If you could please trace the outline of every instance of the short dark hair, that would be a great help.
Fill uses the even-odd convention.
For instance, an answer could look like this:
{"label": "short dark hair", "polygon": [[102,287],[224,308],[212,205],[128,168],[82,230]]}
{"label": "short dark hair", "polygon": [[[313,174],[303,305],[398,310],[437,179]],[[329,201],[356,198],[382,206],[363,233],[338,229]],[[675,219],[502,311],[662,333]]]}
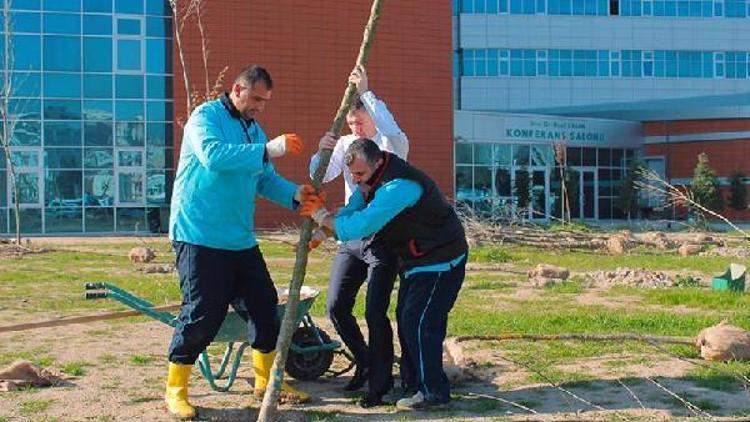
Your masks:
{"label": "short dark hair", "polygon": [[264,68],[258,65],[254,65],[243,69],[242,69],[235,79],[233,83],[245,83],[251,86],[258,82],[263,82],[268,89],[272,89],[273,83],[269,72]]}
{"label": "short dark hair", "polygon": [[350,105],[350,107],[348,113],[352,113],[359,110],[364,109],[364,104],[361,97],[357,94],[356,93]]}
{"label": "short dark hair", "polygon": [[344,156],[344,163],[348,166],[352,164],[355,159],[363,159],[371,168],[375,166],[378,160],[383,157],[383,153],[375,142],[367,138],[358,138],[349,146]]}

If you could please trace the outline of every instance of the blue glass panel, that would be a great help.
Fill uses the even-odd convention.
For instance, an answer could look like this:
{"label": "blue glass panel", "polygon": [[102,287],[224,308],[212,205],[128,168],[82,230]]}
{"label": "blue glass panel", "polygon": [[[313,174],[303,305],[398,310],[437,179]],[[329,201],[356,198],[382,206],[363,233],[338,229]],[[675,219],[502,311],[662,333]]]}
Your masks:
{"label": "blue glass panel", "polygon": [[11,9],[22,10],[41,10],[41,4],[40,0],[14,0],[11,4]]}
{"label": "blue glass panel", "polygon": [[510,0],[510,13],[513,14],[522,14],[523,12],[523,0]]}
{"label": "blue glass panel", "polygon": [[119,146],[144,146],[145,131],[144,124],[139,122],[117,122],[115,126],[115,144]]}
{"label": "blue glass panel", "polygon": [[10,118],[15,119],[41,119],[41,101],[38,99],[10,99],[8,107]]}
{"label": "blue glass panel", "polygon": [[485,1],[483,0],[475,0],[474,3],[474,13],[477,14],[481,14],[485,13]]}
{"label": "blue glass panel", "polygon": [[84,125],[84,144],[88,146],[113,146],[113,124],[110,122],[86,122]]}
{"label": "blue glass panel", "polygon": [[463,50],[463,61],[462,59],[463,76],[474,76],[474,51],[469,49],[466,50]]}
{"label": "blue glass panel", "polygon": [[[41,123],[38,121],[18,121],[12,134],[11,145],[24,146],[32,146],[41,145]],[[4,159],[2,155],[0,158]]]}
{"label": "blue glass panel", "polygon": [[461,0],[461,12],[464,13],[473,13],[473,0]]}
{"label": "blue glass panel", "polygon": [[167,146],[169,147],[173,145],[173,125],[169,123],[147,123],[147,144],[150,145]]}
{"label": "blue glass panel", "polygon": [[108,0],[83,0],[83,12],[100,12],[107,13],[112,12],[112,2]]}
{"label": "blue glass panel", "polygon": [[115,98],[143,98],[144,88],[144,80],[143,76],[117,75],[115,81]]}
{"label": "blue glass panel", "polygon": [[84,49],[84,55],[83,59],[84,65],[84,71],[95,72],[108,72],[112,71],[112,42],[110,38],[92,37],[84,37],[83,41]]}
{"label": "blue glass panel", "polygon": [[[116,210],[117,232],[129,232],[144,231],[147,229],[145,215],[145,210],[142,208],[117,208]],[[131,193],[124,191],[124,186],[120,185],[120,199],[122,200],[124,196],[131,197]]]}
{"label": "blue glass panel", "polygon": [[664,12],[666,16],[677,16],[676,3],[674,0],[668,0],[664,2],[665,6],[664,7]]}
{"label": "blue glass panel", "polygon": [[83,20],[83,33],[87,35],[112,35],[112,20],[111,16],[105,15],[84,15]]}
{"label": "blue glass panel", "polygon": [[[150,15],[171,15],[172,12],[167,0],[146,0],[146,13]],[[458,8],[454,6],[456,9]]]}
{"label": "blue glass panel", "polygon": [[141,60],[141,41],[137,40],[117,40],[117,70],[133,70],[138,71],[142,69]]}
{"label": "blue glass panel", "polygon": [[499,4],[498,8],[499,13],[508,13],[509,9],[508,2],[508,0],[499,0]]}
{"label": "blue glass panel", "polygon": [[87,74],[83,76],[83,96],[89,98],[112,98],[112,75]]}
{"label": "blue glass panel", "polygon": [[80,146],[82,142],[81,133],[82,135],[81,125],[81,121],[69,122],[49,122],[45,121],[44,126],[44,141],[46,146]]}
{"label": "blue glass panel", "polygon": [[81,96],[81,74],[76,74],[54,73],[48,72],[43,75],[44,89],[44,93],[45,97],[77,98]]}
{"label": "blue glass panel", "polygon": [[684,0],[677,3],[677,16],[685,17],[690,15],[689,4],[686,0]]}
{"label": "blue glass panel", "polygon": [[45,70],[80,71],[81,49],[80,37],[56,36],[44,36],[44,64]]}
{"label": "blue glass panel", "polygon": [[553,15],[559,14],[560,6],[559,2],[561,1],[559,0],[548,0],[548,5],[547,10],[548,8],[548,14]]}
{"label": "blue glass panel", "polygon": [[[19,213],[20,221],[20,225],[22,229],[22,233],[42,233],[42,209],[27,208],[25,209],[22,208]],[[9,210],[10,214],[9,222],[10,221],[9,227],[12,233],[16,231],[15,209],[12,208]]]}
{"label": "blue glass panel", "polygon": [[535,12],[535,0],[523,0],[523,13],[526,14],[534,14]]}
{"label": "blue glass panel", "polygon": [[498,53],[496,49],[489,49],[487,52],[487,76],[498,76]]}
{"label": "blue glass panel", "polygon": [[117,33],[121,35],[141,35],[141,19],[117,18]]}
{"label": "blue glass panel", "polygon": [[18,12],[14,12],[11,16],[13,24],[13,30],[16,32],[28,32],[39,33],[41,28],[40,17],[40,13]]}
{"label": "blue glass panel", "polygon": [[48,206],[78,206],[82,205],[82,173],[80,170],[76,171],[68,171],[58,170],[56,171],[47,171],[45,177],[45,198]]}
{"label": "blue glass panel", "polygon": [[172,37],[172,20],[167,18],[155,17],[148,17],[146,20],[146,35],[156,37]]}
{"label": "blue glass panel", "polygon": [[14,59],[13,68],[20,70],[41,70],[41,54],[40,37],[36,35],[14,35],[12,39],[14,55]]}
{"label": "blue glass panel", "polygon": [[45,33],[80,34],[81,30],[81,22],[79,14],[49,13],[43,13],[43,26]]}
{"label": "blue glass panel", "polygon": [[143,0],[115,0],[115,13],[136,14],[143,14]]}
{"label": "blue glass panel", "polygon": [[142,101],[115,101],[115,119],[119,121],[144,121],[144,105]]}
{"label": "blue glass panel", "polygon": [[[169,76],[146,76],[147,90],[147,98],[152,99],[169,99],[173,98],[173,77]],[[496,62],[497,53],[495,49],[495,61]]]}
{"label": "blue glass panel", "polygon": [[172,121],[173,102],[151,101],[147,101],[147,120],[152,121]]}
{"label": "blue glass panel", "polygon": [[63,100],[45,100],[44,111],[44,115],[45,119],[68,120],[81,120],[81,101]]}
{"label": "blue glass panel", "polygon": [[584,13],[584,0],[574,0],[572,3],[572,14],[575,15],[583,15]]}
{"label": "blue glass panel", "polygon": [[87,12],[102,12],[107,13],[112,11],[112,2],[108,0],[83,0],[83,10]]}
{"label": "blue glass panel", "polygon": [[107,121],[113,119],[113,110],[112,101],[104,101],[88,100],[83,102],[83,111],[84,119],[87,120]]}
{"label": "blue glass panel", "polygon": [[13,74],[12,97],[39,97],[41,92],[41,80],[40,73],[35,73],[17,72]]}
{"label": "blue glass panel", "polygon": [[498,0],[487,0],[486,9],[486,13],[489,14],[497,14],[498,8]]}
{"label": "blue glass panel", "polygon": [[44,0],[43,7],[45,11],[69,11],[80,12],[80,1],[76,0]]}
{"label": "blue glass panel", "polygon": [[607,0],[598,0],[598,12],[597,14],[601,16],[605,16],[609,15],[609,1]]}
{"label": "blue glass panel", "polygon": [[80,169],[82,166],[82,151],[80,147],[76,148],[44,148],[44,155],[45,167],[57,169]]}
{"label": "blue glass panel", "polygon": [[[85,210],[85,222],[86,232],[101,232],[105,233],[114,231],[114,208],[93,208],[87,207]],[[113,186],[111,173],[107,184],[108,189],[104,196],[101,197],[97,200],[101,206],[108,205],[106,206],[111,206],[113,202],[111,195],[112,188]]]}
{"label": "blue glass panel", "polygon": [[114,164],[113,157],[113,148],[85,148],[84,157],[84,166],[87,168],[112,168]]}
{"label": "blue glass panel", "polygon": [[149,39],[146,42],[146,71],[150,73],[172,73],[172,44],[171,40]]}
{"label": "blue glass panel", "polygon": [[[82,218],[83,210],[80,206],[80,200],[71,200],[62,205],[58,208],[45,208],[45,233],[80,233],[82,230]],[[72,206],[67,206],[67,203],[76,203]]]}

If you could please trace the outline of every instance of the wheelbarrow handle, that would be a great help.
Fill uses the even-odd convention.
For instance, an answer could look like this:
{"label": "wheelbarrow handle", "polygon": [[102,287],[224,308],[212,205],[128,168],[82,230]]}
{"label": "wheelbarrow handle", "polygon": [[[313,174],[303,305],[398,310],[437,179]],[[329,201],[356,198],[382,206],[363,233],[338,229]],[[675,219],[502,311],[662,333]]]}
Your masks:
{"label": "wheelbarrow handle", "polygon": [[86,283],[85,284],[85,289],[88,290],[97,290],[104,289],[105,287],[104,283],[100,282],[88,282]]}
{"label": "wheelbarrow handle", "polygon": [[104,292],[86,292],[85,294],[85,298],[86,300],[99,299],[106,298],[108,293]]}

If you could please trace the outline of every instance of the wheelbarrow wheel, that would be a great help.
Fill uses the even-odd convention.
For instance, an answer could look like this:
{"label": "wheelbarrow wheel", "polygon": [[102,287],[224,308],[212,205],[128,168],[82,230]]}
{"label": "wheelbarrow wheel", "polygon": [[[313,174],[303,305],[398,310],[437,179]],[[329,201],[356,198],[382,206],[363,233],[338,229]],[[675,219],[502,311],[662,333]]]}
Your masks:
{"label": "wheelbarrow wheel", "polygon": [[[285,370],[288,375],[298,380],[308,381],[317,379],[325,373],[333,362],[334,355],[333,350],[319,350],[300,353],[290,350],[287,359]],[[322,330],[318,328],[305,326],[297,329],[294,334],[292,341],[296,346],[301,348],[315,346],[321,346],[321,339],[324,345],[331,342],[330,337]],[[318,338],[319,333],[320,341]]]}

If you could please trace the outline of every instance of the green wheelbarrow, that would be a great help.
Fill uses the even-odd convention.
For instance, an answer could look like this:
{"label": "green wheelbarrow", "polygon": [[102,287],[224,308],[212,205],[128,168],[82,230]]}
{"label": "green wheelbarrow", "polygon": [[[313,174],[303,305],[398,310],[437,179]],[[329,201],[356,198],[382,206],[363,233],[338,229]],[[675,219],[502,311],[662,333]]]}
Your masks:
{"label": "green wheelbarrow", "polygon": [[[302,290],[299,304],[297,308],[297,329],[294,333],[285,367],[286,373],[296,379],[307,381],[314,380],[327,373],[336,376],[349,371],[353,366],[353,361],[347,353],[340,350],[342,344],[333,340],[321,329],[316,325],[308,313],[315,299],[319,295],[318,291],[305,286]],[[197,361],[200,371],[214,391],[227,392],[234,383],[243,353],[250,345],[248,341],[248,322],[232,309],[227,315],[213,341],[227,343],[223,356],[217,370],[212,370],[208,354],[206,350],[201,353]],[[172,327],[176,326],[177,316],[167,311],[156,309],[152,303],[110,283],[102,282],[94,282],[85,284],[85,299],[112,298],[137,311]],[[339,371],[330,371],[335,353],[343,354],[350,362],[347,368]],[[280,300],[277,309],[280,318],[283,317],[287,304]],[[216,382],[226,374],[226,379],[222,385]],[[280,292],[279,297],[287,296]],[[235,351],[235,344],[239,345]]]}

